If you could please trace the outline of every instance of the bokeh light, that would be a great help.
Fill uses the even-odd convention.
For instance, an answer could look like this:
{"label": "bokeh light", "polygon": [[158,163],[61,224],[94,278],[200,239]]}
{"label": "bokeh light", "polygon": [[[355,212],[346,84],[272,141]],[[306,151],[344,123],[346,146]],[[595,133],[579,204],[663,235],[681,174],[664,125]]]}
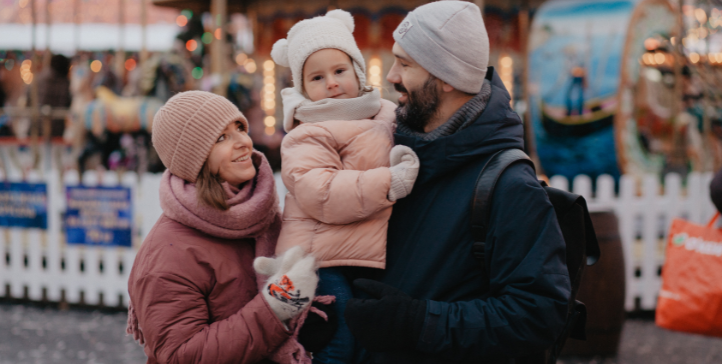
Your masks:
{"label": "bokeh light", "polygon": [[126,60],[125,65],[126,70],[131,71],[136,68],[137,63],[136,63],[135,59],[129,58],[131,59]]}
{"label": "bokeh light", "polygon": [[33,80],[32,65],[32,61],[28,59],[26,59],[21,63],[20,72],[21,77],[24,83],[29,85],[32,81]]}
{"label": "bokeh light", "polygon": [[188,22],[188,18],[187,17],[183,15],[179,15],[176,19],[176,24],[181,27],[182,27],[186,26]]}
{"label": "bokeh light", "polygon": [[276,121],[275,117],[273,116],[266,116],[264,119],[264,125],[267,127],[275,127]]}
{"label": "bokeh light", "polygon": [[382,63],[380,57],[375,56],[370,59],[369,64],[369,82],[372,86],[376,88],[380,88],[382,83],[382,77],[381,79],[382,69]]}
{"label": "bokeh light", "polygon": [[199,79],[203,77],[203,69],[200,67],[195,67],[192,71],[191,73],[192,75],[195,79]]}
{"label": "bokeh light", "polygon": [[198,45],[196,41],[197,40],[191,39],[186,42],[186,48],[187,50],[192,52],[195,51]]}
{"label": "bokeh light", "polygon": [[102,68],[102,62],[99,60],[95,60],[91,63],[90,67],[93,72],[100,72]]}
{"label": "bokeh light", "polygon": [[697,8],[694,12],[695,17],[699,22],[700,24],[704,24],[707,20],[707,16],[705,11],[703,9],[699,8]]}
{"label": "bokeh light", "polygon": [[262,94],[263,96],[261,105],[266,117],[264,120],[266,134],[271,135],[275,132],[275,121],[275,116],[273,119],[274,122],[271,126],[269,118],[274,116],[276,111],[276,86],[275,63],[269,59],[263,62],[263,85]]}
{"label": "bokeh light", "polygon": [[206,32],[202,35],[201,39],[204,44],[210,44],[213,40],[213,36],[210,32]]}
{"label": "bokeh light", "polygon": [[275,65],[273,61],[271,60],[267,60],[263,63],[263,67],[265,71],[270,71],[274,69]]}
{"label": "bokeh light", "polygon": [[238,53],[235,59],[237,64],[243,66],[248,61],[248,57],[247,55],[243,53]]}
{"label": "bokeh light", "polygon": [[247,72],[252,73],[256,72],[257,68],[257,66],[254,60],[253,59],[249,59],[247,63],[244,66]]}
{"label": "bokeh light", "polygon": [[500,72],[500,77],[502,82],[505,86],[511,97],[513,99],[514,92],[513,87],[513,60],[510,56],[506,55],[499,58]]}

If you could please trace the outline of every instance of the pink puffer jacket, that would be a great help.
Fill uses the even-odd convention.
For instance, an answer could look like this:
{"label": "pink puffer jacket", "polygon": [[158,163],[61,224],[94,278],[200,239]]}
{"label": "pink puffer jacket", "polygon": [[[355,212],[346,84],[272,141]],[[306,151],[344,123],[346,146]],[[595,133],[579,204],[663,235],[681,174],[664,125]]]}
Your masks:
{"label": "pink puffer jacket", "polygon": [[342,121],[336,120],[302,124],[291,131],[284,139],[281,150],[282,156],[282,178],[289,192],[286,196],[283,217],[283,226],[276,250],[278,255],[293,246],[299,245],[316,257],[320,267],[345,266],[357,266],[377,268],[385,268],[387,227],[393,203],[387,197],[390,188],[389,153],[392,147],[396,104],[382,99],[381,111],[372,119]]}

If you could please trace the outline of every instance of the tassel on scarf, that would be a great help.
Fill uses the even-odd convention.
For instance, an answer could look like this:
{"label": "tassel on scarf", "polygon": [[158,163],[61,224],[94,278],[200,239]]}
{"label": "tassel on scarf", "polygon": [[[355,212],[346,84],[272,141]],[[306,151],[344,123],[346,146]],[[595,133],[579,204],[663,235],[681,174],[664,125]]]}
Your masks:
{"label": "tassel on scarf", "polygon": [[127,321],[126,334],[133,335],[133,339],[139,342],[140,345],[145,345],[145,340],[141,330],[138,323],[138,319],[135,312],[132,302],[130,302],[128,308],[128,317]]}

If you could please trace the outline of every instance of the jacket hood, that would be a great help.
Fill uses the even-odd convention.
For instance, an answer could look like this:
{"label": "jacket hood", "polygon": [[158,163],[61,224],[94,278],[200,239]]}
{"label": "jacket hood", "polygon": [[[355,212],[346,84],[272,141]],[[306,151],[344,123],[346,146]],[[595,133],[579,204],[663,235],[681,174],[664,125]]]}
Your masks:
{"label": "jacket hood", "polygon": [[416,184],[422,184],[449,173],[467,164],[488,156],[500,150],[514,148],[523,149],[523,127],[520,117],[510,108],[510,97],[505,87],[493,67],[488,67],[486,78],[490,80],[492,88],[491,97],[486,107],[479,117],[469,126],[451,135],[438,138],[430,141],[426,141],[414,136],[395,133],[395,143],[409,146],[415,151],[419,158],[421,164]]}

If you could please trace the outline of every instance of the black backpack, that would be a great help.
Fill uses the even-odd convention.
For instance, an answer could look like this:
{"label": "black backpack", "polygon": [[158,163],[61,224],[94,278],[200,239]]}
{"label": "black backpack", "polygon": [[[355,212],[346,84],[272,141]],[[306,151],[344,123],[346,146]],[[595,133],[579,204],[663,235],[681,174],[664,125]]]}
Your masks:
{"label": "black backpack", "polygon": [[[593,265],[599,259],[600,251],[585,199],[581,196],[548,186],[542,181],[545,190],[553,206],[562,232],[566,247],[566,261],[571,283],[571,297],[564,330],[553,346],[542,353],[527,357],[515,359],[515,363],[554,364],[565,342],[568,337],[585,341],[586,308],[582,302],[577,301],[576,297],[585,265]],[[488,279],[488,273],[485,260],[485,243],[490,216],[493,193],[496,183],[508,166],[519,162],[526,163],[534,168],[534,164],[523,151],[516,149],[507,149],[495,153],[484,166],[477,180],[472,205],[471,225],[474,242],[472,249],[473,254],[480,263]]]}

